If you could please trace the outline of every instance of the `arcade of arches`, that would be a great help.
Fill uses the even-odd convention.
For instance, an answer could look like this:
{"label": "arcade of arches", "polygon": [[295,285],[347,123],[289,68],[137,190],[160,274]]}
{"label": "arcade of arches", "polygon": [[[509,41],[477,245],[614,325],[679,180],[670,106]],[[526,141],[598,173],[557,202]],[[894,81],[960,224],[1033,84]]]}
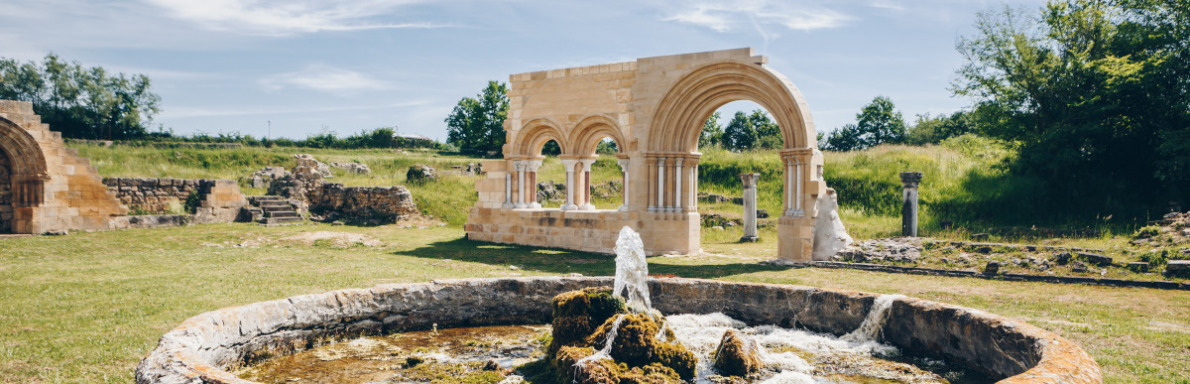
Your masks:
{"label": "arcade of arches", "polygon": [[[806,102],[790,81],[780,74],[764,66],[766,59],[749,48],[646,58],[626,62],[510,75],[509,89],[510,109],[504,126],[507,137],[502,159],[484,164],[489,176],[476,184],[480,199],[470,211],[465,229],[469,239],[609,253],[621,227],[628,226],[639,232],[649,254],[698,252],[700,248],[700,222],[697,208],[698,140],[704,120],[721,105],[738,100],[755,101],[771,113],[781,128],[784,149],[779,152],[786,167],[784,185],[785,208],[778,222],[778,258],[793,261],[809,261],[812,253],[817,200],[827,192],[821,177],[823,155],[817,150],[815,129]],[[615,141],[620,152],[615,155],[623,173],[623,205],[617,209],[597,210],[589,202],[589,177],[597,143],[605,137]],[[543,209],[536,201],[536,172],[542,163],[541,148],[549,139],[558,142],[567,176],[566,203],[559,209]]]}

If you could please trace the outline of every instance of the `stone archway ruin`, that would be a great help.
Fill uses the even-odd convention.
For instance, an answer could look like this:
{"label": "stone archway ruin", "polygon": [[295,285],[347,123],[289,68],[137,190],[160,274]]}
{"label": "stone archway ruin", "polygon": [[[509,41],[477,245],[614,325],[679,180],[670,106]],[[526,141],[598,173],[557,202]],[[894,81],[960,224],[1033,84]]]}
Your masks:
{"label": "stone archway ruin", "polygon": [[[504,159],[487,163],[488,177],[476,183],[480,201],[470,210],[466,230],[469,239],[609,253],[622,225],[639,231],[649,254],[698,252],[700,245],[700,221],[697,209],[698,139],[703,122],[714,110],[731,101],[748,100],[758,103],[771,113],[781,129],[784,148],[779,152],[785,166],[784,191],[785,208],[778,222],[778,258],[793,261],[809,261],[812,253],[814,221],[818,214],[815,202],[827,189],[821,178],[823,157],[816,147],[816,133],[806,101],[786,77],[764,66],[767,60],[749,48],[646,58],[626,62],[510,75],[509,89],[510,109],[504,126],[508,140],[503,149]],[[616,155],[624,175],[624,205],[616,210],[596,210],[580,190],[588,189],[590,168],[595,159],[594,146],[605,136],[615,141],[620,151]],[[552,139],[559,143],[567,173],[567,204],[559,209],[543,209],[534,200],[541,145]]]}

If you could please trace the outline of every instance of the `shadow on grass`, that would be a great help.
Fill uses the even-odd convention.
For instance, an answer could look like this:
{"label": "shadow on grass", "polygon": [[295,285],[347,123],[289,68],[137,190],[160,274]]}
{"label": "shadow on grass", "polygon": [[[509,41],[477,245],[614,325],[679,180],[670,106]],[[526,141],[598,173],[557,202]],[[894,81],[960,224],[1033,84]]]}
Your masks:
{"label": "shadow on grass", "polygon": [[[460,238],[451,240],[436,242],[427,246],[407,251],[394,252],[395,255],[432,259],[449,260],[480,263],[498,266],[516,266],[525,270],[562,274],[573,273],[580,273],[586,276],[613,276],[615,271],[614,255],[559,249],[540,248],[516,245],[488,243]],[[657,257],[650,257],[649,273],[691,278],[713,278],[758,272],[783,270],[788,268],[765,263],[739,263],[694,265],[659,263]]]}

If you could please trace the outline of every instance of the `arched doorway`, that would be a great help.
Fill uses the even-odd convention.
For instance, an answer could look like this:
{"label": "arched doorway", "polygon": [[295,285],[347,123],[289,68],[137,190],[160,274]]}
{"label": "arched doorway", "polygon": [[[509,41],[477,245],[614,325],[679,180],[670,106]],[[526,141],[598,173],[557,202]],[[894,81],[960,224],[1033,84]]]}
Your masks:
{"label": "arched doorway", "polygon": [[0,234],[12,233],[13,227],[14,215],[12,189],[12,175],[11,163],[6,153],[0,148]]}
{"label": "arched doorway", "polygon": [[778,257],[785,260],[809,261],[813,251],[814,201],[826,189],[820,178],[822,155],[816,148],[815,131],[808,107],[801,95],[788,79],[764,66],[738,62],[720,62],[700,66],[677,80],[660,101],[651,120],[644,157],[647,164],[657,164],[648,179],[650,201],[656,202],[648,211],[657,218],[657,231],[689,233],[691,238],[660,244],[656,249],[662,251],[692,252],[700,245],[699,217],[696,207],[696,182],[701,156],[698,146],[703,124],[712,113],[727,103],[743,100],[754,102],[769,112],[780,129],[782,148],[778,151],[784,170],[782,180],[782,207],[778,221]]}

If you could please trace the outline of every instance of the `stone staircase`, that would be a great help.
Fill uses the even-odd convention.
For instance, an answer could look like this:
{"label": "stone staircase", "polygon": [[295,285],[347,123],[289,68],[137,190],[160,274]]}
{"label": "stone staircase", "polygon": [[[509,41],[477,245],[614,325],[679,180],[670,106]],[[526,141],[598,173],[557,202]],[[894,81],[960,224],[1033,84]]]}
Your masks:
{"label": "stone staircase", "polygon": [[285,199],[278,196],[252,196],[247,198],[252,206],[249,210],[252,211],[252,219],[266,225],[274,225],[296,223],[303,221],[302,217],[292,204]]}

